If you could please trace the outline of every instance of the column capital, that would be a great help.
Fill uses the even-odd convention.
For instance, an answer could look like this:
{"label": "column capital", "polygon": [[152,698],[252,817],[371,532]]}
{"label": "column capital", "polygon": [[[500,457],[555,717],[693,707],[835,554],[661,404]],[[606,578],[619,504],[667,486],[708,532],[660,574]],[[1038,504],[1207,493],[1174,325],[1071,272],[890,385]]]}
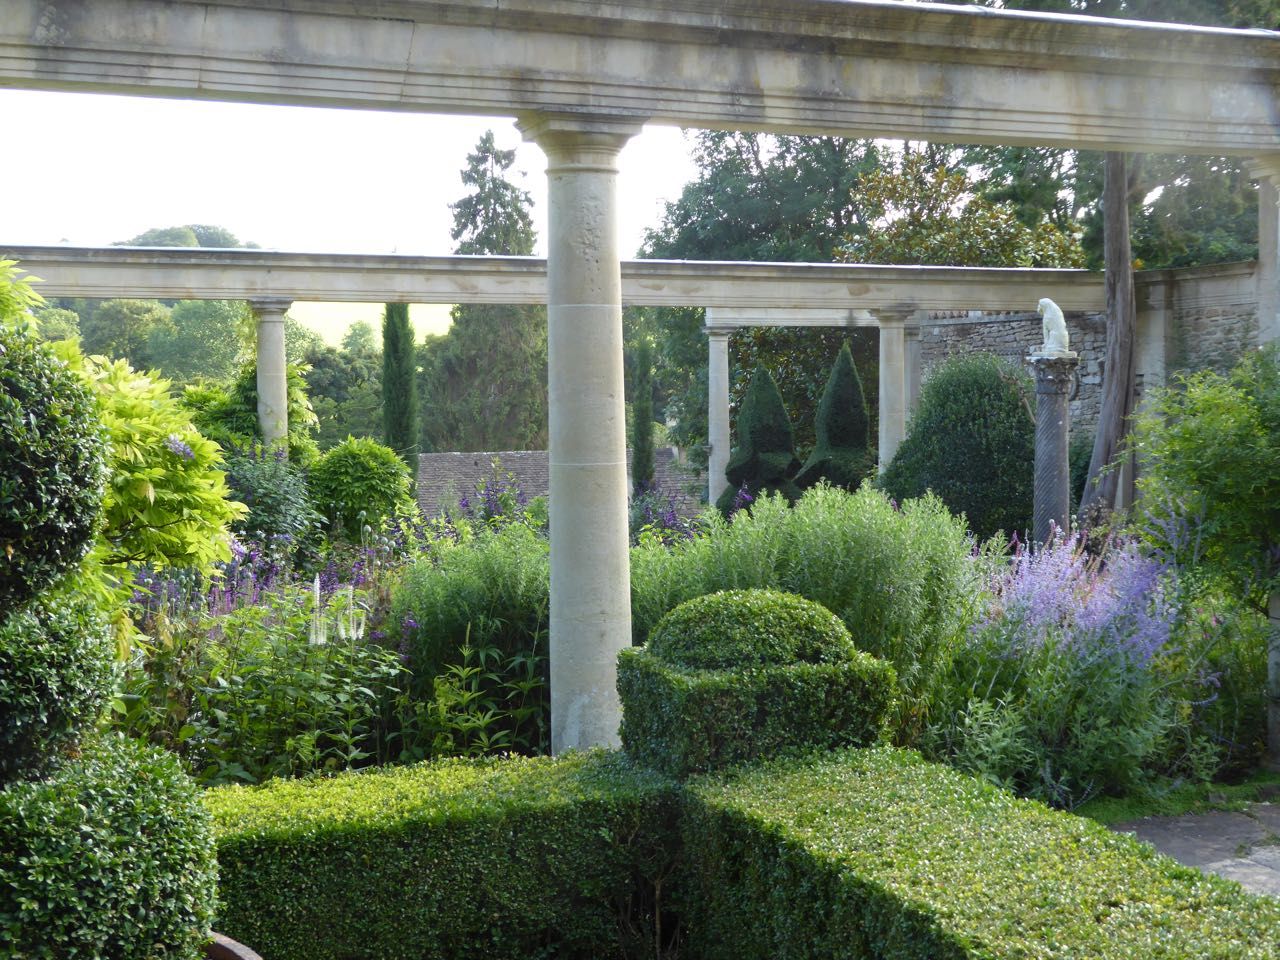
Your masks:
{"label": "column capital", "polygon": [[910,329],[918,331],[918,326],[914,321],[918,310],[913,306],[903,306],[901,307],[894,307],[876,308],[869,311],[876,320],[878,325],[882,327],[889,326],[900,326],[906,328],[910,323]]}
{"label": "column capital", "polygon": [[293,306],[293,298],[275,297],[267,297],[265,298],[253,298],[248,301],[251,307],[260,320],[277,319],[271,315],[276,315],[282,320],[284,314]]}
{"label": "column capital", "polygon": [[641,131],[645,119],[602,115],[543,113],[522,114],[515,123],[526,142],[535,142],[546,154],[549,161],[548,174],[567,169],[616,171],[616,156],[631,138]]}
{"label": "column capital", "polygon": [[1245,159],[1244,165],[1251,178],[1257,182],[1267,178],[1280,183],[1280,154],[1264,154]]}
{"label": "column capital", "polygon": [[1026,358],[1033,371],[1037,394],[1067,394],[1072,384],[1079,361],[1078,355],[1074,354],[1058,356],[1038,355],[1033,355]]}

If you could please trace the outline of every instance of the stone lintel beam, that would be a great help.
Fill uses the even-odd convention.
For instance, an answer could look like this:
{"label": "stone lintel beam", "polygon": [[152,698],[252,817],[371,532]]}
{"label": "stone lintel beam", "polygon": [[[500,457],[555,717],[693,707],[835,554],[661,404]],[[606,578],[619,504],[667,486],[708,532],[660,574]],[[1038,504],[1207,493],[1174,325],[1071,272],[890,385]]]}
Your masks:
{"label": "stone lintel beam", "polygon": [[551,576],[550,649],[552,752],[618,745],[621,708],[616,687],[616,655],[631,643],[627,474],[620,261],[617,240],[616,160],[624,144],[641,128],[641,121],[607,117],[569,117],[541,114],[522,117],[518,126],[547,156],[549,218],[547,267]]}
{"label": "stone lintel beam", "polygon": [[256,368],[259,426],[266,446],[280,445],[287,450],[286,442],[288,431],[286,350],[285,345],[285,315],[293,303],[290,299],[268,298],[249,301],[256,316]]}
{"label": "stone lintel beam", "polygon": [[1230,31],[1082,17],[869,0],[842,2],[823,0],[619,0],[606,4],[567,0],[382,0],[376,4],[337,0],[94,0],[90,3],[7,0],[0,24],[0,86],[355,108],[508,116],[539,112],[647,116],[660,123],[699,128],[1223,155],[1280,151],[1277,102],[1280,40],[1268,31]]}

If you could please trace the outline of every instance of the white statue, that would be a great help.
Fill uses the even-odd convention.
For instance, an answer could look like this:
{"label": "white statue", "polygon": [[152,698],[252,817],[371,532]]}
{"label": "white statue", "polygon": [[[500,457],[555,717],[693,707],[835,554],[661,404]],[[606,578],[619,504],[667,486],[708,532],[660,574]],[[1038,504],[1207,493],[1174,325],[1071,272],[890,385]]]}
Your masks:
{"label": "white statue", "polygon": [[1069,337],[1062,309],[1054,301],[1048,298],[1039,299],[1038,311],[1043,317],[1043,328],[1044,342],[1037,354],[1043,356],[1072,356],[1069,346]]}

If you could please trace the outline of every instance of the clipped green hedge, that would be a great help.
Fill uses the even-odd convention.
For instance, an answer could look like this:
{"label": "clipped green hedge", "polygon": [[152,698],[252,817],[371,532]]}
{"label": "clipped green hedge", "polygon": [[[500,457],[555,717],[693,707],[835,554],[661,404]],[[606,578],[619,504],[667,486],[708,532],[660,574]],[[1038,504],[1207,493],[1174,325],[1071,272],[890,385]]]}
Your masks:
{"label": "clipped green hedge", "polygon": [[103,429],[93,394],[61,360],[28,329],[0,315],[0,616],[47,587],[83,558],[89,548],[101,510],[106,470]]}
{"label": "clipped green hedge", "polygon": [[210,819],[198,801],[196,788],[173,755],[115,735],[87,745],[82,757],[64,763],[50,778],[39,781],[17,781],[0,790],[0,956],[35,960],[168,958],[172,960],[195,960],[202,957],[214,905],[216,869]]}
{"label": "clipped green hedge", "polygon": [[754,664],[785,664],[800,661],[815,663],[845,659],[856,651],[848,630],[834,614],[819,604],[781,591],[756,589],[722,591],[689,600],[670,612],[657,624],[646,645],[650,653],[670,664],[697,669],[731,668]]}
{"label": "clipped green hedge", "polygon": [[115,647],[106,623],[91,602],[73,595],[49,593],[4,618],[0,616],[0,784],[19,776],[34,778],[49,769],[61,751],[71,746],[97,721],[111,695],[115,674]]}
{"label": "clipped green hedge", "polygon": [[1180,866],[1127,836],[1113,833],[1095,823],[1024,800],[903,751],[878,748],[756,765],[730,775],[694,780],[687,788],[682,829],[689,880],[681,902],[689,955],[712,960],[787,960],[842,956],[908,960],[1015,957],[1060,960],[1185,960],[1274,958],[1280,955],[1280,902],[1245,894],[1238,885]]}
{"label": "clipped green hedge", "polygon": [[675,777],[790,751],[869,744],[879,740],[897,691],[893,666],[855,650],[846,661],[752,666],[734,670],[690,670],[668,664],[643,649],[627,648],[619,653],[618,685],[624,708],[621,737],[624,749],[640,761]]}
{"label": "clipped green hedge", "polygon": [[654,955],[653,938],[663,936],[653,908],[672,862],[678,804],[672,783],[618,755],[594,752],[558,758],[451,761],[302,781],[276,781],[261,787],[222,787],[204,794],[217,826],[221,905],[216,928],[274,960],[437,958],[557,958]]}
{"label": "clipped green hedge", "polygon": [[675,777],[797,749],[871,744],[880,737],[897,692],[894,667],[856,649],[847,629],[829,609],[798,596],[770,590],[726,591],[689,600],[672,610],[655,628],[646,647],[619,652],[618,687],[624,709],[620,738],[626,751],[644,763]]}

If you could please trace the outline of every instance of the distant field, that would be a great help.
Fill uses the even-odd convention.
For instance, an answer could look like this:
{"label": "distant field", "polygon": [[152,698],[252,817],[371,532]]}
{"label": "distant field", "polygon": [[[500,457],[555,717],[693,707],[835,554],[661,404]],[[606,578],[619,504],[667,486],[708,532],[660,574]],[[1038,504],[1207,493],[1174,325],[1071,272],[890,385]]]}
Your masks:
{"label": "distant field", "polygon": [[[337,303],[296,301],[290,309],[290,316],[322,337],[327,344],[338,347],[351,324],[362,320],[371,323],[376,331],[380,330],[383,305],[374,303]],[[446,333],[450,325],[450,306],[437,304],[412,304],[409,314],[419,340],[425,335]]]}

